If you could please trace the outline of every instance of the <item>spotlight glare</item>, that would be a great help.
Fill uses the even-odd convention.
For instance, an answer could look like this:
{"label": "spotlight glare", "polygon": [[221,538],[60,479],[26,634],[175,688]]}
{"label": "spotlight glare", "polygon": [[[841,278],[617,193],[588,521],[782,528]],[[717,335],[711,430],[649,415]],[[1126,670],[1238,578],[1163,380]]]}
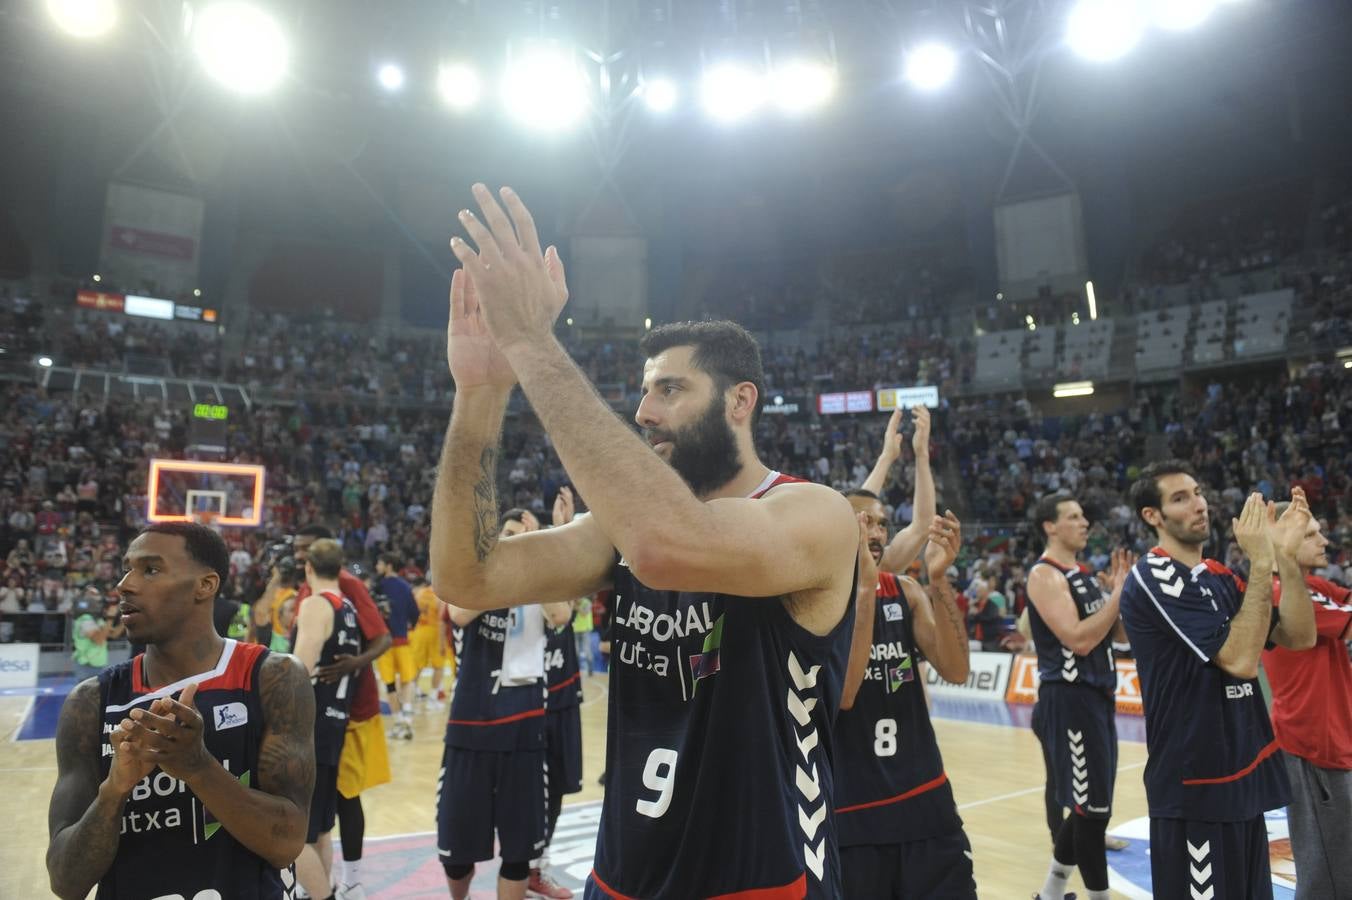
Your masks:
{"label": "spotlight glare", "polygon": [[916,88],[927,91],[937,90],[949,82],[955,74],[957,66],[957,57],[954,51],[946,45],[935,42],[927,42],[916,47],[906,55],[904,78]]}
{"label": "spotlight glare", "polygon": [[711,117],[719,121],[728,123],[749,115],[758,109],[765,101],[765,89],[764,78],[759,74],[743,66],[724,62],[711,68],[704,75],[701,86],[701,96],[704,107]]}
{"label": "spotlight glare", "polygon": [[404,72],[397,64],[387,63],[380,67],[377,74],[378,81],[383,89],[389,92],[396,92],[403,87],[405,79]]}
{"label": "spotlight glare", "polygon": [[226,87],[243,94],[260,94],[277,86],[285,75],[288,67],[289,51],[286,39],[277,21],[261,9],[246,3],[221,2],[208,7],[197,16],[192,27],[194,48],[207,72]]}
{"label": "spotlight glare", "polygon": [[1217,7],[1217,0],[1154,0],[1151,11],[1153,22],[1165,30],[1176,31],[1187,30],[1201,25]]}
{"label": "spotlight glare", "polygon": [[642,98],[649,109],[654,112],[661,113],[667,112],[674,108],[678,98],[678,91],[674,82],[666,78],[658,78],[645,82],[642,89]]}
{"label": "spotlight glare", "polygon": [[774,72],[773,88],[775,104],[783,111],[792,114],[806,112],[824,105],[834,93],[836,82],[835,70],[830,66],[819,62],[797,60]]}
{"label": "spotlight glare", "polygon": [[511,64],[502,82],[502,97],[508,113],[528,127],[539,130],[563,129],[577,123],[586,111],[587,99],[584,81],[578,68],[568,52],[553,48],[539,48],[528,52]]}
{"label": "spotlight glare", "polygon": [[1067,21],[1067,40],[1073,50],[1082,57],[1097,62],[1109,62],[1121,58],[1133,49],[1142,37],[1144,26],[1136,3],[1119,0],[1081,0],[1072,8]]}
{"label": "spotlight glare", "polygon": [[444,101],[455,110],[465,111],[474,107],[480,98],[481,88],[478,76],[474,69],[464,64],[457,63],[441,66],[437,79],[438,90]]}
{"label": "spotlight glare", "polygon": [[72,36],[83,39],[98,37],[109,31],[116,24],[118,10],[114,0],[48,0],[46,5],[50,15],[59,27]]}
{"label": "spotlight glare", "polygon": [[39,356],[37,361],[39,366],[46,368],[52,367],[53,363],[53,359],[49,356]]}
{"label": "spotlight glare", "polygon": [[97,283],[101,283],[101,274],[96,273],[92,276],[92,280]]}
{"label": "spotlight glare", "polygon": [[200,288],[195,288],[193,292],[193,296],[200,298],[202,293]]}

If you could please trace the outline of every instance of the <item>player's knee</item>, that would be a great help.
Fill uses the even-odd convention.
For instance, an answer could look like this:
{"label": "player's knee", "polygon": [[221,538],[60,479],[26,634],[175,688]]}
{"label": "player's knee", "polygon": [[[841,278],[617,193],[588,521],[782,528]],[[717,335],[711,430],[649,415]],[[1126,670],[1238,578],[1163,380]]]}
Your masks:
{"label": "player's knee", "polygon": [[453,864],[447,860],[442,860],[444,871],[449,879],[457,881],[462,880],[470,876],[474,870],[474,864]]}
{"label": "player's knee", "polygon": [[528,879],[530,872],[530,866],[529,861],[511,862],[503,861],[500,867],[499,873],[501,878],[512,881],[523,881]]}

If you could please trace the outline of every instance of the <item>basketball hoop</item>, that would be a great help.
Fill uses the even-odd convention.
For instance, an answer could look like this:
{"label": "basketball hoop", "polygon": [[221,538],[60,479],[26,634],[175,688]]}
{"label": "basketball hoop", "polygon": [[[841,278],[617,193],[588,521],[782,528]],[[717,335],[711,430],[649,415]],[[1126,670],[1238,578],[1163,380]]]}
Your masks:
{"label": "basketball hoop", "polygon": [[219,510],[203,509],[192,512],[192,520],[196,523],[215,530],[220,530],[216,522],[219,516]]}

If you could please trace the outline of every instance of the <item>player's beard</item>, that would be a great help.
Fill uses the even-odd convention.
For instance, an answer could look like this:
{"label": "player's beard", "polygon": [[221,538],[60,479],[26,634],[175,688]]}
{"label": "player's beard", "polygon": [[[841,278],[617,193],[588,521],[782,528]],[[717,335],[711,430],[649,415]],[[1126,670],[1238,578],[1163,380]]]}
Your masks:
{"label": "player's beard", "polygon": [[697,496],[704,496],[724,486],[737,476],[742,466],[734,432],[726,421],[726,401],[722,394],[717,393],[699,419],[670,436],[671,448],[669,463]]}
{"label": "player's beard", "polygon": [[1204,545],[1210,540],[1210,521],[1208,516],[1205,530],[1199,533],[1192,528],[1189,523],[1165,517],[1163,521],[1164,531],[1172,538],[1182,544],[1199,547]]}

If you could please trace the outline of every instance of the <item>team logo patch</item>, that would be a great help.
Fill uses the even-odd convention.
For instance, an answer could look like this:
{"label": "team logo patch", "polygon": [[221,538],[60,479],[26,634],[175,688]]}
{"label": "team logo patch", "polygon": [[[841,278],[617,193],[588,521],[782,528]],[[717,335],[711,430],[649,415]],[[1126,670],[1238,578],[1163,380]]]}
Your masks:
{"label": "team logo patch", "polygon": [[714,623],[713,629],[705,638],[701,653],[691,655],[689,662],[692,678],[697,691],[698,682],[719,672],[721,667],[721,638],[724,621],[724,617],[720,615]]}
{"label": "team logo patch", "polygon": [[883,609],[885,620],[890,622],[903,620],[903,611],[900,604],[894,602],[884,604]]}
{"label": "team logo patch", "polygon": [[218,732],[248,724],[248,711],[246,705],[241,702],[232,702],[214,708],[213,713],[214,730]]}
{"label": "team logo patch", "polygon": [[895,693],[906,683],[914,680],[915,675],[911,659],[907,658],[897,665],[893,666],[887,666],[887,677],[888,693]]}

